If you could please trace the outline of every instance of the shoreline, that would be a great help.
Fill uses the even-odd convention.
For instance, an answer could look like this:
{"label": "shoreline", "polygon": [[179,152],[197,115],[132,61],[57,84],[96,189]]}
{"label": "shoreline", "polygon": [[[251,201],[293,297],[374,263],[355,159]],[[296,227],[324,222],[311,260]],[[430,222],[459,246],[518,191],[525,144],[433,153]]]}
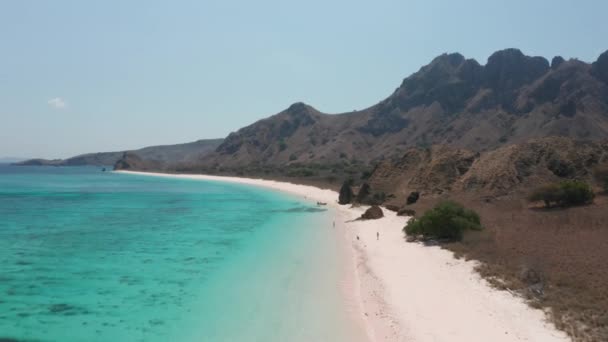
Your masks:
{"label": "shoreline", "polygon": [[333,209],[336,217],[336,227],[342,236],[347,265],[345,284],[345,304],[353,301],[359,312],[355,313],[355,322],[360,322],[369,341],[421,341],[570,341],[566,334],[556,329],[546,318],[542,311],[528,306],[523,299],[508,292],[494,289],[474,271],[475,262],[455,259],[452,253],[437,246],[430,247],[415,243],[406,243],[401,230],[407,221],[407,217],[399,217],[393,212],[383,209],[385,218],[369,221],[352,221],[363,213],[366,207],[353,208],[337,205],[338,192],[311,186],[268,180],[221,176],[173,174],[127,171],[117,172],[160,177],[229,182],[263,187],[303,197],[307,200],[325,202]]}

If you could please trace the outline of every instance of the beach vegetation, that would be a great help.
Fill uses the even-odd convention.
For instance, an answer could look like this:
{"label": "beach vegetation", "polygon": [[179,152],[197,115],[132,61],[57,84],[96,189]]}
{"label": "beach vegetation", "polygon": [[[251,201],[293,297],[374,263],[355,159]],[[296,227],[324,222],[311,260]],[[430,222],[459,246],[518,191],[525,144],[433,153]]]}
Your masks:
{"label": "beach vegetation", "polygon": [[461,205],[455,202],[449,201],[444,201],[425,213],[418,219],[412,218],[404,228],[404,232],[411,237],[417,237],[421,236],[425,239],[431,239],[457,241],[462,239],[464,232],[470,230],[481,230],[482,228],[479,215],[472,210],[465,208]]}
{"label": "beach vegetation", "polygon": [[565,207],[588,204],[592,202],[595,196],[590,186],[586,182],[575,180],[569,180],[558,183],[542,186],[536,189],[527,197],[530,202],[537,202],[542,201],[547,208],[555,206]]}

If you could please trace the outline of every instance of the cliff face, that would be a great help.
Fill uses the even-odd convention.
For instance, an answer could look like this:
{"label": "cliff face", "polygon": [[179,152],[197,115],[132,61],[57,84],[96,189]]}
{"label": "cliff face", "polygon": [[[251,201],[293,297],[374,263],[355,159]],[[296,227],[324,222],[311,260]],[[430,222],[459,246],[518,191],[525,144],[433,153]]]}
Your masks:
{"label": "cliff face", "polygon": [[599,140],[608,137],[608,51],[592,64],[555,57],[551,64],[545,58],[527,56],[514,48],[493,53],[484,66],[459,54],[443,54],[403,81],[399,88],[385,100],[364,110],[334,115],[323,114],[309,105],[297,103],[280,113],[241,129],[229,135],[216,151],[200,160],[200,165],[236,166],[257,163],[280,165],[294,163],[327,163],[341,158],[354,159],[367,163],[400,156],[413,146],[448,145],[476,152],[491,150],[506,145],[549,136],[558,136],[578,139]]}

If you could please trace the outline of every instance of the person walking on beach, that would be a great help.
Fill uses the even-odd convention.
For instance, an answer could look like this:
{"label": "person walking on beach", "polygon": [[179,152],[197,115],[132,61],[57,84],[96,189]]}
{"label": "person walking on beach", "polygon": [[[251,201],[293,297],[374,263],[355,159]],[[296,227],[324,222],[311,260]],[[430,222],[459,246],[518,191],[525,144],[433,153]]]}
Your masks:
{"label": "person walking on beach", "polygon": [[333,221],[333,226],[335,229],[335,221]]}
{"label": "person walking on beach", "polygon": [[379,232],[377,232],[377,240],[379,240]]}

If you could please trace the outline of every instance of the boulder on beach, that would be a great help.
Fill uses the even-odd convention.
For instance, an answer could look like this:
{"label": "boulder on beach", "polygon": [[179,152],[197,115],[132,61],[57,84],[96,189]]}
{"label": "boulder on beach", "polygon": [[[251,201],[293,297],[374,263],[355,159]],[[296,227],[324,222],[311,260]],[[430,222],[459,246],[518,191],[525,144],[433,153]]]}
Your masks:
{"label": "boulder on beach", "polygon": [[383,213],[382,209],[378,206],[374,205],[368,209],[361,215],[360,219],[365,220],[379,219],[383,217]]}
{"label": "boulder on beach", "polygon": [[389,204],[385,205],[385,207],[386,209],[391,211],[398,212],[400,209],[400,207],[396,205]]}

